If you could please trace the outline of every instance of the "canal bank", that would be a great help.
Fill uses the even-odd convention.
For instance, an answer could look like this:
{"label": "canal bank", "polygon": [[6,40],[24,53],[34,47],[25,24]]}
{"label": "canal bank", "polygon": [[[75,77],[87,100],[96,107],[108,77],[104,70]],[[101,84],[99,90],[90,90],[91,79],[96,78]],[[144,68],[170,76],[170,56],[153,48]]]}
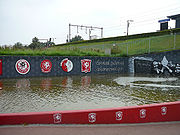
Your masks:
{"label": "canal bank", "polygon": [[[160,75],[165,73],[166,75],[179,76],[180,51],[172,51],[159,54],[150,54],[128,58],[96,57],[37,57],[11,56],[1,57],[1,78],[0,82],[2,89],[0,92],[0,105],[2,109],[0,121],[2,125],[15,124],[69,124],[109,124],[136,123],[178,121],[180,120],[179,114],[179,77],[171,77],[165,78],[156,76],[152,78],[151,74],[155,74]],[[150,74],[150,76],[144,77],[143,76],[137,77],[138,73]],[[101,108],[110,108],[112,107],[119,107],[116,109],[98,109]],[[93,108],[77,108],[83,106],[83,102],[85,107],[90,106]],[[93,110],[79,111],[82,109],[95,109]],[[153,103],[152,105],[137,106],[137,105],[150,104]],[[135,74],[134,78],[128,74]],[[52,78],[48,76],[58,76]],[[163,103],[171,101],[173,103]],[[6,67],[10,67],[9,71]],[[105,75],[97,75],[99,74],[107,74]],[[43,113],[45,112],[42,111],[52,111]]]}

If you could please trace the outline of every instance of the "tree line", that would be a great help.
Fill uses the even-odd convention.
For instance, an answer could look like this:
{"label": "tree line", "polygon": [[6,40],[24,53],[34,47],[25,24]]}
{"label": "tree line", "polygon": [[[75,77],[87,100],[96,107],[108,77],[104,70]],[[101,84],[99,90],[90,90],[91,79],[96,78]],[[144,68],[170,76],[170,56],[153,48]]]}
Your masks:
{"label": "tree line", "polygon": [[5,48],[19,49],[23,49],[27,48],[34,49],[38,49],[50,47],[50,46],[55,45],[55,43],[51,41],[51,37],[47,42],[40,42],[40,40],[36,37],[35,36],[32,40],[32,43],[28,44],[30,45],[25,45],[25,46],[20,42],[15,43],[13,46],[6,46],[6,45],[0,48],[7,49]]}
{"label": "tree line", "polygon": [[[48,41],[44,42],[40,42],[40,40],[36,37],[35,36],[32,40],[32,41],[33,42],[28,45],[24,45],[20,42],[15,43],[13,46],[9,46],[5,45],[0,47],[0,49],[7,49],[5,48],[10,49],[27,49],[25,48],[36,49],[47,48],[52,46],[56,44],[55,43],[51,41],[51,37]],[[72,42],[81,41],[84,39],[79,35],[77,35],[74,37],[69,41],[67,39],[67,42]]]}

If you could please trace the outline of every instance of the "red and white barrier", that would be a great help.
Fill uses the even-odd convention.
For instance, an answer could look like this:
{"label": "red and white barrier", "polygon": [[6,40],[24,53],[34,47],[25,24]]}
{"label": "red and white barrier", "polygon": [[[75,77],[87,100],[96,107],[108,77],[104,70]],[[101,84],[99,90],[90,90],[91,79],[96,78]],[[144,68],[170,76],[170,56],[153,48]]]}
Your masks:
{"label": "red and white barrier", "polygon": [[0,114],[0,125],[4,125],[25,124],[117,124],[134,123],[138,123],[157,122],[178,121],[180,121],[180,101],[176,101],[178,102],[171,102],[167,103],[155,104],[137,106],[129,107],[125,107],[106,109],[94,109],[88,110],[66,111],[58,111],[46,112],[18,113],[14,113]]}

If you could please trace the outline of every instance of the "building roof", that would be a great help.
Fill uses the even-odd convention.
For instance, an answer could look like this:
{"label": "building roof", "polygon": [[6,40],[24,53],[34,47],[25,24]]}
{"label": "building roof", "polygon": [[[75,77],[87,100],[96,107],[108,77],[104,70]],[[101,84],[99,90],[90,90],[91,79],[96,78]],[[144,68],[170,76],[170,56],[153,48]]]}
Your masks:
{"label": "building roof", "polygon": [[170,21],[170,17],[169,19],[165,19],[157,21],[160,23],[164,23]]}
{"label": "building roof", "polygon": [[178,18],[180,18],[180,14],[176,14],[178,15],[166,16],[169,18],[175,20]]}

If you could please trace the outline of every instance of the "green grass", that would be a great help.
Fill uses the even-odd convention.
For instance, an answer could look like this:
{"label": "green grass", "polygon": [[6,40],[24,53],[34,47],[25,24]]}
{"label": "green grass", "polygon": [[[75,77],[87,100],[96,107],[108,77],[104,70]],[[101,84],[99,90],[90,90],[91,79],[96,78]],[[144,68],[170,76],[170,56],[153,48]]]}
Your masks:
{"label": "green grass", "polygon": [[20,56],[18,55],[25,56],[105,56],[104,53],[98,51],[92,50],[86,50],[88,51],[77,49],[71,49],[71,50],[69,49],[65,50],[63,49],[49,48],[44,50],[36,49],[35,50],[29,49],[14,49],[16,50],[12,49],[0,49],[0,55],[3,56],[7,55]]}
{"label": "green grass", "polygon": [[[70,50],[75,48],[78,49],[79,49],[82,51],[91,51],[95,50],[95,52],[98,52],[102,54],[101,57],[104,54],[105,50],[105,49],[110,48],[111,50],[111,56],[115,56],[113,57],[120,56],[130,56],[134,55],[141,54],[156,52],[168,51],[176,49],[180,49],[180,35],[176,35],[175,40],[174,39],[174,35],[166,35],[162,36],[159,36],[147,38],[143,38],[133,39],[122,41],[112,41],[93,43],[82,43],[73,45],[63,46],[57,46],[52,49],[66,50]],[[174,49],[174,45],[175,43],[175,47]],[[115,46],[113,45],[114,43],[115,45]]]}
{"label": "green grass", "polygon": [[[33,50],[29,49],[7,49],[9,48],[4,49],[0,48],[0,55],[12,55],[17,56],[15,55],[32,56],[109,56],[113,57],[122,56],[129,56],[148,53],[157,52],[167,51],[180,49],[180,35],[177,34],[176,36],[172,35],[154,36],[156,37],[141,38],[125,40],[115,41],[111,41],[92,43],[86,43],[80,42],[78,45],[77,43],[73,45],[73,44],[61,46],[55,46],[45,49],[37,49]],[[105,54],[105,50],[108,48],[111,49],[111,55],[109,55]]]}

